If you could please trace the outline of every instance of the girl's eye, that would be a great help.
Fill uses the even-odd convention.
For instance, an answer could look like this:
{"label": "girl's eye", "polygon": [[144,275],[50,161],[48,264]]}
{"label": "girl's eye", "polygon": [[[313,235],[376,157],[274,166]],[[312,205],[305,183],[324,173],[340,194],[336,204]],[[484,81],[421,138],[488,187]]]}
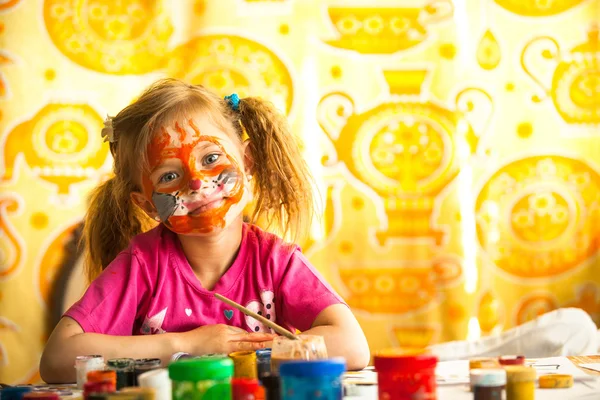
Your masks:
{"label": "girl's eye", "polygon": [[173,172],[170,172],[165,174],[161,177],[159,182],[162,183],[168,183],[178,178],[179,177],[178,174],[177,174]]}
{"label": "girl's eye", "polygon": [[214,153],[207,155],[204,159],[204,165],[208,165],[213,164],[218,161],[218,160],[220,156],[219,154]]}

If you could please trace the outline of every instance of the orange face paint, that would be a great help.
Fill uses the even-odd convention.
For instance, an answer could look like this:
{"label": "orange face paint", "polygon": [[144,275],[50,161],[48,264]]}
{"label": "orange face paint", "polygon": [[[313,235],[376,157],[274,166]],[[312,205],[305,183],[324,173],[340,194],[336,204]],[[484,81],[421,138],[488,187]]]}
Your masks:
{"label": "orange face paint", "polygon": [[[161,219],[169,229],[179,234],[205,234],[225,227],[229,219],[234,218],[235,210],[241,212],[244,206],[242,200],[245,194],[244,175],[238,163],[225,149],[220,138],[202,134],[192,119],[187,121],[189,129],[185,129],[177,122],[172,130],[164,128],[154,137],[147,150],[150,163],[150,174],[143,177],[142,184],[145,196],[151,199]],[[153,172],[155,177],[151,179]]]}

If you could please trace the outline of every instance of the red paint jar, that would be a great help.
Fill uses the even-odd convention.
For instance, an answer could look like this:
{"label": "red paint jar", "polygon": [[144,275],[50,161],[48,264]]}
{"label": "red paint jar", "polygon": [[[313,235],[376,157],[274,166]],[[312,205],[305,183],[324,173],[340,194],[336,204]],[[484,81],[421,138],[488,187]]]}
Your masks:
{"label": "red paint jar", "polygon": [[437,399],[436,388],[435,368],[438,360],[436,356],[427,354],[383,354],[375,356],[374,361],[374,365],[378,375],[378,391],[380,400],[433,400]]}
{"label": "red paint jar", "polygon": [[258,379],[248,378],[233,378],[231,382],[232,394],[232,400],[265,400],[265,391],[263,387],[259,383]]}
{"label": "red paint jar", "polygon": [[507,356],[501,356],[498,358],[499,364],[503,366],[508,365],[525,365],[525,357],[521,355],[509,355]]}

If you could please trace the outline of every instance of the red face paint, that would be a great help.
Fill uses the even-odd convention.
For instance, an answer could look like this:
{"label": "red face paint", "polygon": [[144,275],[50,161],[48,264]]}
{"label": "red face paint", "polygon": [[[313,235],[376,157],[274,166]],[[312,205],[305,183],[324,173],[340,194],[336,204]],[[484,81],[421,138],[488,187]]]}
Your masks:
{"label": "red face paint", "polygon": [[191,118],[188,122],[189,129],[182,128],[180,124],[176,123],[173,130],[163,128],[156,135],[148,147],[148,155],[151,173],[144,176],[142,183],[144,194],[151,199],[165,225],[178,234],[205,234],[225,227],[228,220],[238,215],[228,215],[229,210],[242,212],[244,204],[233,208],[241,202],[245,192],[244,181],[245,177],[238,163],[225,149],[221,140],[217,137],[202,134]]}

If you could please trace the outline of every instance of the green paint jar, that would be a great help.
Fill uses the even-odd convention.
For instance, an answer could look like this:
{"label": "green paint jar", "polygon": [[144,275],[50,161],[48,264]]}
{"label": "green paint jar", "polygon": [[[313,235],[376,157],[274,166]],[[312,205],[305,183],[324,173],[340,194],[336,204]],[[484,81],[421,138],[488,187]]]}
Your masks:
{"label": "green paint jar", "polygon": [[169,376],[172,382],[172,396],[173,400],[231,400],[232,396],[231,387],[231,382],[234,372],[234,365],[232,360],[228,358],[218,357],[206,357],[208,358],[189,359],[185,359],[174,362],[169,365]]}

